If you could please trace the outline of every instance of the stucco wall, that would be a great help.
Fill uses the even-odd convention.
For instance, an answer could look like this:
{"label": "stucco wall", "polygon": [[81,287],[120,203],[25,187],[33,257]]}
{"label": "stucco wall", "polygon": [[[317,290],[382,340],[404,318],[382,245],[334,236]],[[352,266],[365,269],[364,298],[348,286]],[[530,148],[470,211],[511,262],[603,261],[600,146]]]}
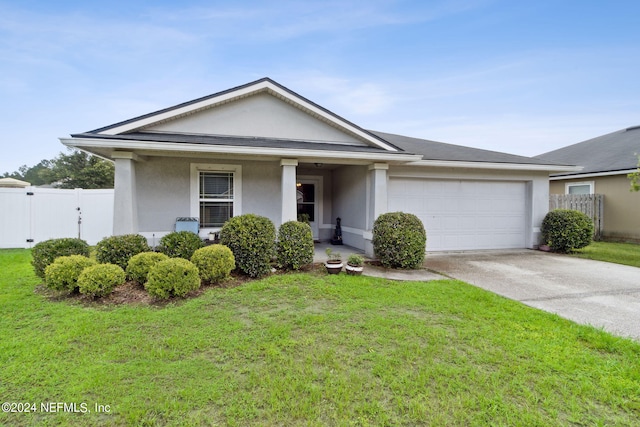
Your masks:
{"label": "stucco wall", "polygon": [[640,240],[640,192],[629,192],[630,184],[626,175],[616,175],[610,176],[552,181],[550,183],[550,194],[565,194],[565,183],[594,182],[594,193],[599,194],[605,194],[603,218],[604,222],[603,233],[603,239]]}
{"label": "stucco wall", "polygon": [[333,170],[333,220],[339,216],[342,220],[341,222],[343,234],[343,240],[345,244],[364,250],[364,239],[362,235],[366,228],[367,190],[367,166],[343,166]]}
{"label": "stucco wall", "polygon": [[136,163],[136,171],[138,203],[139,231],[146,236],[155,233],[159,236],[174,230],[176,217],[193,216],[190,205],[191,163],[232,164],[242,166],[242,213],[252,213],[268,217],[279,227],[281,219],[281,200],[280,189],[281,169],[278,162],[255,162],[225,161],[217,159],[175,158],[151,157],[145,161]]}
{"label": "stucco wall", "polygon": [[149,130],[168,132],[182,132],[217,135],[225,135],[250,136],[274,138],[299,139],[311,141],[328,141],[360,145],[366,145],[357,139],[275,97],[265,93],[261,93],[247,98],[242,99],[172,121],[153,126]]}

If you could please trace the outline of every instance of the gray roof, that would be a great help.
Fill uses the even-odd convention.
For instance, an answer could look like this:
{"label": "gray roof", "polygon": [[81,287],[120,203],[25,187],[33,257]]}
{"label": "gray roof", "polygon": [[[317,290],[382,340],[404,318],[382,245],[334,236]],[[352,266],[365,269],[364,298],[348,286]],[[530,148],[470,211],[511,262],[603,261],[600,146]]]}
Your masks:
{"label": "gray roof", "polygon": [[369,146],[362,146],[331,143],[312,143],[308,141],[255,137],[241,137],[214,135],[160,133],[152,132],[132,132],[115,135],[106,135],[101,132],[129,123],[154,116],[254,85],[264,81],[268,81],[294,96],[311,104],[336,118],[357,128],[368,135],[400,150],[397,154],[421,154],[424,160],[458,161],[488,163],[506,163],[540,165],[565,165],[573,163],[558,162],[536,158],[532,158],[421,139],[363,129],[328,110],[268,78],[263,78],[256,81],[145,115],[95,130],[71,135],[75,138],[134,140],[176,143],[258,147],[271,148],[307,149],[329,151],[395,154],[381,148]]}
{"label": "gray roof", "polygon": [[375,131],[370,131],[373,133],[410,153],[422,155],[424,160],[463,161],[469,162],[498,163],[533,164],[540,165],[568,165],[567,163],[557,162],[487,150],[421,139]]}
{"label": "gray roof", "polygon": [[488,163],[503,163],[555,165],[562,164],[546,161],[539,159],[480,149],[391,134],[375,131],[367,131],[386,141],[402,150],[394,153],[377,147],[328,143],[317,143],[306,141],[257,137],[245,137],[193,134],[181,134],[146,132],[134,132],[116,135],[108,135],[91,132],[70,135],[75,138],[87,138],[109,140],[130,140],[156,142],[164,142],[181,144],[197,144],[252,147],[312,150],[346,152],[397,154],[419,154],[426,160],[461,161]]}
{"label": "gray roof", "polygon": [[109,140],[128,140],[185,144],[198,144],[266,148],[301,149],[327,151],[331,151],[392,154],[408,154],[402,151],[392,152],[376,147],[360,145],[351,145],[335,143],[315,142],[296,140],[256,137],[243,137],[196,134],[184,134],[145,132],[133,132],[124,134],[112,135],[98,134],[91,132],[70,135],[74,138],[87,138]]}
{"label": "gray roof", "polygon": [[583,166],[583,171],[560,175],[576,175],[590,173],[624,171],[636,168],[638,160],[635,153],[640,154],[640,125],[624,129],[539,155],[535,157],[548,161],[563,162]]}

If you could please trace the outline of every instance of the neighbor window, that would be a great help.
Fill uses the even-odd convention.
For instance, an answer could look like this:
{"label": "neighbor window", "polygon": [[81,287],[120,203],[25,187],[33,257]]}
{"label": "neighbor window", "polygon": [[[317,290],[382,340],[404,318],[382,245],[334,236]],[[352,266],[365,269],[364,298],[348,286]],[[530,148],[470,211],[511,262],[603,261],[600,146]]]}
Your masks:
{"label": "neighbor window", "polygon": [[594,194],[594,185],[593,180],[589,182],[567,183],[565,191],[566,194],[573,194],[577,195],[584,194]]}
{"label": "neighbor window", "polygon": [[198,216],[201,229],[221,228],[232,216],[241,214],[240,193],[241,167],[236,165],[192,164],[191,205],[191,216]]}

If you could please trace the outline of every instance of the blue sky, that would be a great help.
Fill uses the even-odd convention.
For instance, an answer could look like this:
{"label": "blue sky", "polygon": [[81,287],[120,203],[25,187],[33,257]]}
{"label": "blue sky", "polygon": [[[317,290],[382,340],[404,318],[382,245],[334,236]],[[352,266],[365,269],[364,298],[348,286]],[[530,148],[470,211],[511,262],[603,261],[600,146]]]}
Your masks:
{"label": "blue sky", "polygon": [[226,89],[267,76],[363,128],[524,155],[534,155],[640,123],[640,2],[633,0],[538,0],[314,1],[72,1],[58,0],[7,2],[0,0],[0,120],[1,138],[0,173],[13,171],[23,164],[32,166],[65,150],[57,138],[97,128]]}

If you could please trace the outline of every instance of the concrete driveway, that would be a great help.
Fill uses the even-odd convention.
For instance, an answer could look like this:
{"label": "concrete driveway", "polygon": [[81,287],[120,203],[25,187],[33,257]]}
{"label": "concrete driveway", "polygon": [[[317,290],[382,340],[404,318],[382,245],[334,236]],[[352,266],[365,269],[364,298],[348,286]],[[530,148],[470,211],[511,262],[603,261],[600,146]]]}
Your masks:
{"label": "concrete driveway", "polygon": [[458,279],[530,306],[551,312],[579,323],[601,327],[612,333],[640,340],[640,268],[583,259],[531,250],[513,250],[509,251],[485,251],[458,253],[429,253],[426,258],[426,267],[443,275]]}

